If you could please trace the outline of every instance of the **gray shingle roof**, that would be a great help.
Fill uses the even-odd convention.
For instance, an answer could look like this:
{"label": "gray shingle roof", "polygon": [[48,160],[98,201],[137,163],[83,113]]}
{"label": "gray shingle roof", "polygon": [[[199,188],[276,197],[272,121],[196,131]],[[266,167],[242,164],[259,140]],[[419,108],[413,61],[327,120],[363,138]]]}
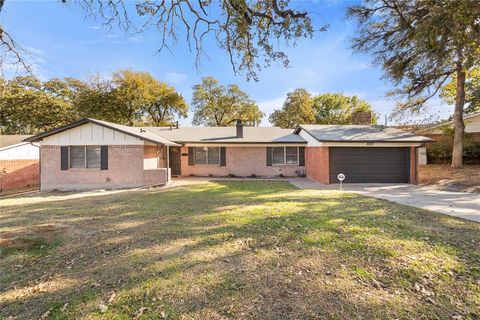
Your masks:
{"label": "gray shingle roof", "polygon": [[295,132],[298,132],[303,129],[319,141],[328,142],[430,142],[434,140],[426,137],[416,135],[412,133],[406,132],[396,128],[377,125],[300,125]]}
{"label": "gray shingle roof", "polygon": [[245,126],[243,129],[243,138],[236,138],[236,127],[182,127],[178,128],[154,127],[149,127],[145,129],[166,139],[180,143],[229,143],[233,144],[238,143],[277,143],[281,144],[296,143],[306,143],[306,141],[298,135],[294,134],[293,129],[284,129],[277,127],[249,127]]}
{"label": "gray shingle roof", "polygon": [[183,127],[179,128],[159,127],[132,127],[95,119],[86,118],[67,125],[35,136],[29,137],[24,140],[31,142],[40,140],[45,137],[53,135],[87,123],[93,123],[99,125],[131,135],[147,141],[172,146],[179,146],[179,143],[260,143],[306,143],[306,141],[298,135],[294,134],[292,129],[284,129],[276,127],[244,127],[244,134],[243,138],[236,138],[236,127]]}

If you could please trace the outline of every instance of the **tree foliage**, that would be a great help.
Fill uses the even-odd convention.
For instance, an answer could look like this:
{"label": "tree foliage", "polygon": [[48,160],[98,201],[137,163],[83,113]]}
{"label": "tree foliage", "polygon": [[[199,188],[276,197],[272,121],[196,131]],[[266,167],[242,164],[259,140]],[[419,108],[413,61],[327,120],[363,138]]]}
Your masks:
{"label": "tree foliage", "polygon": [[332,124],[345,125],[352,124],[352,114],[359,111],[370,112],[372,113],[372,123],[376,123],[377,118],[370,104],[356,96],[346,96],[341,93],[324,93],[313,98],[313,106],[315,113],[315,124]]}
{"label": "tree foliage", "polygon": [[[471,69],[466,72],[465,93],[465,106],[464,110],[466,114],[480,112],[480,67],[476,67]],[[457,77],[454,75],[448,83],[442,87],[441,92],[441,96],[447,103],[451,104],[455,104],[456,90],[456,85]]]}
{"label": "tree foliage", "polygon": [[175,89],[157,80],[151,74],[144,72],[136,72],[129,70],[120,70],[112,74],[111,83],[111,90],[107,99],[108,107],[104,106],[103,110],[107,109],[107,113],[112,116],[110,120],[119,123],[130,125],[150,123],[153,124],[164,124],[168,121],[171,121],[175,115],[182,117],[186,117],[188,108],[186,103],[181,95],[176,92]]}
{"label": "tree foliage", "polygon": [[73,106],[76,89],[79,84],[77,80],[70,78],[62,79],[53,79],[43,82],[32,76],[18,77],[10,81],[1,78],[0,107],[0,128],[3,134],[26,134],[35,133],[52,129],[56,127],[73,121],[78,118],[78,113]]}
{"label": "tree foliage", "polygon": [[313,97],[306,89],[296,89],[295,91],[288,93],[282,109],[276,110],[270,115],[269,120],[273,125],[285,128],[292,128],[300,124],[336,124],[341,125],[352,124],[352,113],[358,111],[367,111],[372,112],[373,122],[376,122],[376,117],[370,104],[356,96],[346,96],[340,93],[327,93],[318,95]]}
{"label": "tree foliage", "polygon": [[188,110],[187,104],[181,95],[173,88],[164,83],[157,80],[148,73],[136,72],[129,70],[120,70],[112,74],[111,78],[104,79],[97,76],[93,77],[88,81],[83,81],[71,78],[42,81],[33,76],[17,77],[11,80],[0,79],[0,128],[3,134],[32,134],[53,129],[84,117],[90,117],[127,125],[165,125],[177,118],[186,117]]}
{"label": "tree foliage", "polygon": [[[196,66],[204,53],[204,42],[214,40],[220,48],[226,51],[235,73],[244,73],[247,78],[258,79],[257,71],[264,66],[268,66],[275,60],[288,67],[289,59],[281,47],[287,45],[295,45],[298,39],[312,37],[315,31],[326,31],[327,25],[320,26],[315,30],[308,12],[293,7],[288,0],[239,0],[201,1],[185,0],[163,1],[136,1],[133,11],[127,0],[108,1],[98,0],[62,0],[63,3],[73,3],[83,10],[87,16],[103,22],[107,28],[117,27],[127,32],[140,33],[148,29],[155,29],[160,36],[159,51],[166,49],[170,51],[179,38],[184,36],[190,49],[196,52]],[[23,61],[20,48],[0,24],[0,48],[17,60]]]}
{"label": "tree foliage", "polygon": [[244,92],[236,85],[231,84],[226,87],[219,84],[217,80],[212,77],[203,77],[201,83],[194,86],[193,91],[192,105],[194,109],[194,115],[192,123],[195,125],[212,126],[234,126],[235,120],[239,119],[246,123],[258,125],[261,121],[264,115],[260,110],[257,104]]}
{"label": "tree foliage", "polygon": [[361,52],[371,53],[375,63],[383,67],[385,77],[393,82],[396,89],[390,93],[404,98],[403,102],[398,105],[397,112],[409,111],[420,112],[429,99],[438,95],[442,87],[452,75],[456,74],[455,125],[456,131],[452,161],[452,167],[461,167],[462,157],[464,126],[462,113],[464,105],[465,71],[479,64],[480,26],[480,2],[468,0],[447,1],[429,0],[414,1],[402,0],[365,0],[359,5],[351,6],[348,10],[349,16],[355,18],[358,23],[357,35],[353,41],[353,48]]}
{"label": "tree foliage", "polygon": [[284,128],[292,128],[300,124],[315,123],[315,113],[313,107],[313,100],[311,95],[306,89],[297,89],[292,92],[287,93],[287,97],[281,110],[276,110],[270,115],[269,120],[274,126],[278,126]]}

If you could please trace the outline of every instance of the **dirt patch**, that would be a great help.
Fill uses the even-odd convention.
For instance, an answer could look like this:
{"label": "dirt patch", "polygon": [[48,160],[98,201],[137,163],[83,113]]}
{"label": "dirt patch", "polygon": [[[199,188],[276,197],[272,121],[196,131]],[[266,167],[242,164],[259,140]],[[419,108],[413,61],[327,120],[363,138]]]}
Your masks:
{"label": "dirt patch", "polygon": [[0,238],[0,249],[21,250],[38,249],[51,244],[59,240],[66,232],[66,226],[57,224],[45,224],[47,225],[42,225],[24,228],[11,232],[3,233]]}
{"label": "dirt patch", "polygon": [[419,184],[424,185],[430,185],[440,190],[476,193],[480,193],[480,165],[468,165],[458,169],[453,169],[448,165],[432,165],[419,166]]}

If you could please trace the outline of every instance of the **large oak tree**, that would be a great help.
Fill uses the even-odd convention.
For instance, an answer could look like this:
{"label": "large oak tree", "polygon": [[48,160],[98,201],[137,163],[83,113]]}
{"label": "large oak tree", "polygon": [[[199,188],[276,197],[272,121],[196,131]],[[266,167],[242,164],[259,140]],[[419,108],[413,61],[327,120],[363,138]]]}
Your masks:
{"label": "large oak tree", "polygon": [[[277,60],[285,66],[289,66],[289,60],[282,48],[286,45],[295,45],[298,39],[310,37],[317,31],[326,31],[327,25],[319,26],[315,29],[312,23],[309,13],[291,4],[289,0],[231,0],[207,1],[187,0],[157,1],[153,0],[130,2],[126,0],[107,1],[101,0],[60,0],[65,4],[79,7],[88,17],[92,17],[101,22],[108,28],[119,28],[129,33],[137,34],[149,29],[156,30],[158,37],[158,51],[169,50],[178,40],[184,38],[192,51],[196,52],[196,65],[205,51],[204,43],[213,40],[221,49],[225,50],[235,73],[244,73],[247,78],[258,78],[257,71]],[[24,62],[23,56],[24,52],[0,23],[0,49],[6,56],[0,55],[0,63],[7,60],[13,63]],[[4,2],[0,0],[0,14]]]}
{"label": "large oak tree", "polygon": [[212,126],[232,126],[237,119],[253,125],[258,125],[261,121],[264,115],[260,110],[257,104],[244,92],[236,85],[232,84],[226,87],[218,83],[218,81],[212,77],[203,77],[201,83],[194,86],[193,91],[192,105],[194,110],[194,115],[192,123],[195,125]]}
{"label": "large oak tree", "polygon": [[8,80],[0,77],[0,133],[7,134],[32,134],[53,129],[84,117],[90,117],[127,125],[150,125],[157,126],[170,124],[176,119],[187,117],[188,106],[185,100],[174,88],[163,82],[159,81],[148,73],[129,70],[121,70],[113,73],[111,77],[103,78],[96,75],[87,81],[70,78],[42,81],[33,76],[19,77]]}
{"label": "large oak tree", "polygon": [[416,1],[404,0],[364,0],[362,4],[353,6],[348,9],[348,14],[358,22],[357,36],[353,40],[353,49],[373,54],[374,63],[382,65],[386,78],[392,81],[396,88],[392,93],[406,99],[398,105],[398,111],[408,110],[415,112],[420,112],[429,99],[437,96],[443,86],[452,76],[456,77],[456,89],[454,119],[455,133],[451,167],[457,168],[462,166],[462,160],[464,133],[463,110],[465,103],[465,72],[479,63],[480,33],[480,2],[468,0],[420,0]]}
{"label": "large oak tree", "polygon": [[313,108],[313,100],[311,95],[306,89],[297,89],[292,92],[287,93],[287,97],[283,105],[282,109],[276,110],[270,115],[269,120],[274,126],[285,128],[292,128],[300,124],[308,124],[315,123],[315,112]]}
{"label": "large oak tree", "polygon": [[367,111],[372,113],[374,124],[376,121],[376,117],[369,103],[355,96],[347,96],[340,93],[324,93],[313,97],[306,89],[297,89],[292,92],[288,93],[282,108],[273,112],[269,118],[270,122],[275,126],[286,128],[292,128],[301,124],[332,124],[343,125],[352,124],[352,116],[353,112],[362,111]]}

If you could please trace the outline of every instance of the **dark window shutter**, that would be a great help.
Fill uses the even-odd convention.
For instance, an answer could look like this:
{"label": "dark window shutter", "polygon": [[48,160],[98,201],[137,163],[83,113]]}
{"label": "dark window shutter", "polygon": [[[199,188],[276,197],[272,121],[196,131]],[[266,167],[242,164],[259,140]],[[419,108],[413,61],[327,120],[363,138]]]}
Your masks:
{"label": "dark window shutter", "polygon": [[69,151],[67,146],[61,146],[61,170],[68,170],[68,159]]}
{"label": "dark window shutter", "polygon": [[220,166],[226,166],[226,147],[221,147],[220,150]]}
{"label": "dark window shutter", "polygon": [[108,146],[101,146],[101,155],[100,153],[101,159],[101,170],[108,170]]}
{"label": "dark window shutter", "polygon": [[272,147],[267,147],[266,150],[266,165],[268,166],[272,166]]}
{"label": "dark window shutter", "polygon": [[194,148],[192,147],[188,147],[188,164],[189,166],[193,166],[194,164]]}
{"label": "dark window shutter", "polygon": [[305,166],[305,147],[300,147],[298,148],[299,154],[299,166]]}

